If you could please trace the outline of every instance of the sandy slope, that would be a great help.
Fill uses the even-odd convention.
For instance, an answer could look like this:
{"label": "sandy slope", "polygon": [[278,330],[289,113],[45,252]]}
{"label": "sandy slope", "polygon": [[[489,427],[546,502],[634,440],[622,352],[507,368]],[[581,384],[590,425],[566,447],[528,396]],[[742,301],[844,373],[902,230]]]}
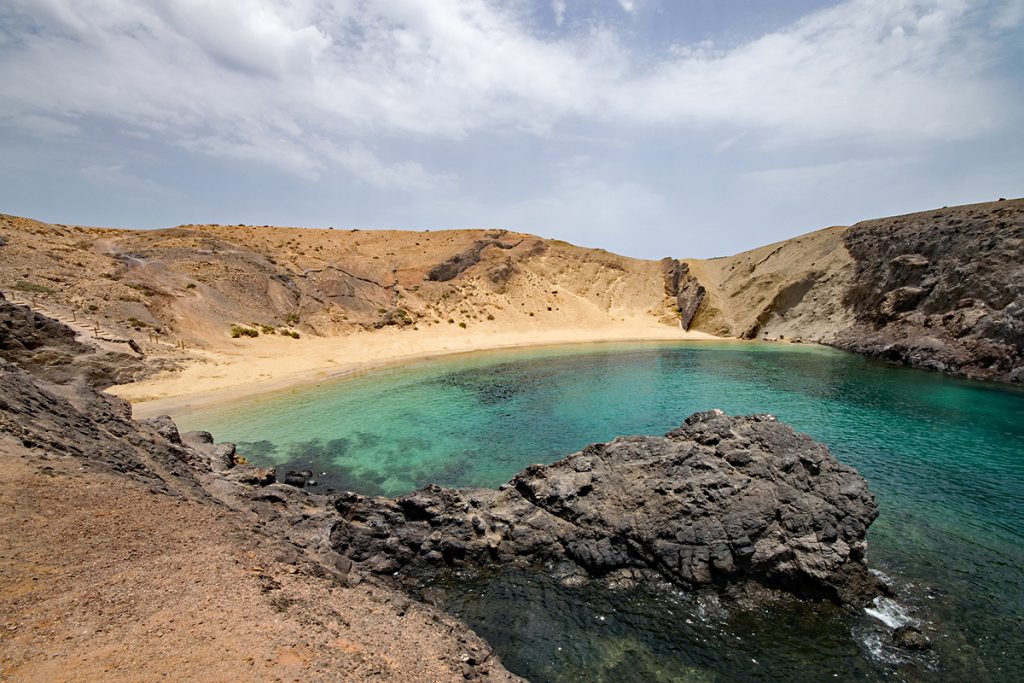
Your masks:
{"label": "sandy slope", "polygon": [[692,328],[720,335],[747,338],[793,339],[800,338],[810,341],[830,341],[832,334],[852,324],[852,316],[842,304],[843,293],[848,289],[853,275],[853,261],[843,244],[842,235],[849,228],[835,226],[731,256],[705,260],[693,259],[687,260],[692,272],[707,289],[709,296],[692,323]]}

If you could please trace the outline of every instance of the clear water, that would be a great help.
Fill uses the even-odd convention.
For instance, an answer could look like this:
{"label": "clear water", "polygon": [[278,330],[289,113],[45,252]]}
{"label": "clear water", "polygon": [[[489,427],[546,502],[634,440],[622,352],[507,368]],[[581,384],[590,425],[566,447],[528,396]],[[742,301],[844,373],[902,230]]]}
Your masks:
{"label": "clear water", "polygon": [[[826,606],[782,605],[767,614],[732,611],[658,586],[623,593],[564,586],[542,575],[508,571],[447,581],[448,606],[494,645],[509,668],[534,680],[1014,680],[1024,670],[1024,392],[892,367],[825,348],[724,342],[592,346],[481,354],[421,363],[278,394],[179,418],[183,429],[208,429],[220,440],[236,441],[251,460],[316,471],[322,486],[395,496],[431,482],[454,486],[497,486],[529,463],[553,461],[586,445],[624,434],[663,434],[695,411],[717,407],[734,414],[769,412],[829,445],[838,458],[860,469],[877,495],[882,513],[870,531],[870,563],[892,578],[898,599],[856,616]],[[891,646],[888,625],[910,621],[918,623],[936,644],[932,653],[908,654]]]}

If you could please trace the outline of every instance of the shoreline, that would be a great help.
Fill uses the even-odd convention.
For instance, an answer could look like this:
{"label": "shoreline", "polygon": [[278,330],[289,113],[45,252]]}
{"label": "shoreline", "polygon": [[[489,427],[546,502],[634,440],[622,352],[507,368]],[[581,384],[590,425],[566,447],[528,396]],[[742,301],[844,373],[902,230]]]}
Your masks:
{"label": "shoreline", "polygon": [[[330,338],[310,337],[299,341],[299,349],[295,341],[267,338],[258,356],[246,358],[234,348],[205,351],[178,371],[160,373],[139,382],[109,387],[106,391],[131,402],[134,420],[168,415],[175,419],[204,408],[324,381],[330,381],[364,372],[445,357],[504,350],[617,343],[702,341],[739,342],[743,340],[672,328],[612,329],[600,330],[554,330],[521,334],[499,333],[460,339],[452,337],[409,338],[409,332],[385,333],[377,332]],[[282,349],[297,363],[279,363]],[[352,354],[345,362],[339,362],[336,356]],[[261,344],[258,340],[247,345]]]}

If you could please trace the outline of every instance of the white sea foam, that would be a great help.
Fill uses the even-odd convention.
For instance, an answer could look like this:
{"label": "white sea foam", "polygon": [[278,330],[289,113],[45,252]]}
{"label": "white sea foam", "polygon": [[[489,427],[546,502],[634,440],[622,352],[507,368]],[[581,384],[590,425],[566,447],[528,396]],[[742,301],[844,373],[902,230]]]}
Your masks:
{"label": "white sea foam", "polygon": [[879,620],[891,629],[895,629],[908,624],[915,623],[914,619],[910,617],[905,608],[895,601],[886,597],[876,597],[873,602],[873,607],[865,608],[865,612],[869,615]]}

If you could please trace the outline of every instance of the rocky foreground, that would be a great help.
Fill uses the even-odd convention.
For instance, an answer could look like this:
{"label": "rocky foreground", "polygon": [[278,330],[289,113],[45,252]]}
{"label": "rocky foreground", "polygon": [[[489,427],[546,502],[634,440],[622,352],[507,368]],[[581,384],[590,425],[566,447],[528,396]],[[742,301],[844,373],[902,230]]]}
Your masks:
{"label": "rocky foreground", "polygon": [[[122,678],[160,673],[161,661],[205,678],[204,661],[226,680],[244,671],[259,678],[281,675],[277,669],[245,669],[256,661],[228,648],[227,663],[190,638],[210,628],[270,631],[266,643],[287,652],[259,660],[264,667],[299,664],[302,679],[369,678],[384,673],[413,680],[511,678],[488,646],[463,625],[400,594],[403,576],[421,577],[446,568],[484,568],[496,562],[538,567],[567,578],[610,582],[667,581],[685,589],[714,590],[750,601],[776,600],[781,592],[853,606],[865,604],[882,589],[867,571],[865,534],[878,509],[863,477],[834,459],[825,447],[768,416],[730,417],[718,411],[697,414],[664,437],[625,437],[589,447],[554,464],[531,466],[499,490],[429,488],[395,499],[309,493],[303,473],[281,473],[247,464],[231,444],[215,444],[207,432],[180,434],[169,417],[133,422],[128,403],[98,391],[117,357],[76,346],[65,334],[38,335],[59,323],[0,299],[0,480],[5,575],[22,577],[17,589],[0,590],[0,625],[15,635],[0,646],[2,674],[50,680],[70,675],[47,649],[63,637],[87,649],[82,633],[110,641],[103,677]],[[97,631],[70,632],[34,617],[49,609],[74,612],[59,596],[74,595],[72,607],[105,615]],[[208,544],[228,542],[256,574],[202,563]],[[135,633],[148,600],[160,604],[147,613],[174,614],[178,594],[193,598],[179,623],[167,616],[158,630]],[[138,557],[160,554],[157,539],[184,546],[167,549],[179,564],[148,577]],[[60,512],[60,528],[91,530],[87,537],[50,538],[50,547],[28,542],[54,529],[38,519]],[[255,581],[252,609],[229,608],[223,597]],[[407,661],[379,659],[368,647],[393,648],[408,649]],[[109,579],[76,577],[78,563],[94,566],[98,558]],[[19,487],[51,502],[43,512],[18,499]],[[345,611],[370,604],[384,611],[377,620]],[[52,565],[67,585],[35,582]],[[212,577],[223,579],[206,599],[197,587]],[[124,591],[110,591],[129,575],[135,583],[126,603]],[[282,632],[284,617],[299,618],[303,629]],[[84,648],[75,667],[96,665]],[[118,643],[132,646],[132,656],[117,652]],[[209,557],[233,552],[218,544]],[[125,551],[144,541],[145,552]]]}

